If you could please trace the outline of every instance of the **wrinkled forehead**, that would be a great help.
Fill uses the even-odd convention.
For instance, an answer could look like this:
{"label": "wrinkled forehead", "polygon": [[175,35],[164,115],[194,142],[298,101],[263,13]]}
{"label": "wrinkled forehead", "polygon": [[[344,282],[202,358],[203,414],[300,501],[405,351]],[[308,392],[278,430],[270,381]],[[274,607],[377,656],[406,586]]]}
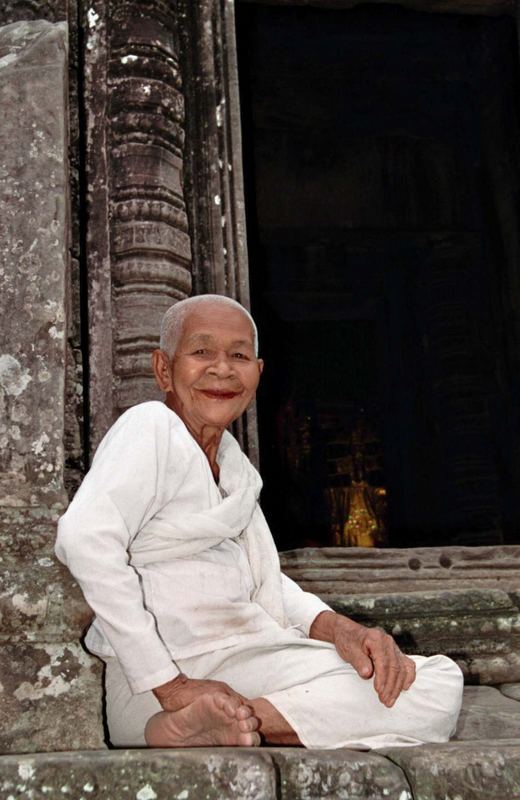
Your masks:
{"label": "wrinkled forehead", "polygon": [[206,303],[194,308],[186,314],[182,330],[182,340],[204,339],[204,341],[225,339],[234,342],[243,342],[254,346],[254,331],[250,320],[247,315],[237,308],[233,308],[222,304],[216,304]]}

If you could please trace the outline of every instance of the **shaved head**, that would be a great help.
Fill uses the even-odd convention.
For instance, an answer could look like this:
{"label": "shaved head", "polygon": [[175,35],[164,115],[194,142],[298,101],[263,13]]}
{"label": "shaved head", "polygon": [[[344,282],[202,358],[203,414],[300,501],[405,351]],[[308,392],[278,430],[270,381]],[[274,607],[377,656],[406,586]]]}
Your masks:
{"label": "shaved head", "polygon": [[220,305],[228,309],[232,308],[241,312],[248,320],[252,329],[255,355],[258,355],[258,335],[256,325],[250,313],[239,303],[235,300],[226,296],[211,294],[204,294],[188,298],[176,303],[169,308],[164,315],[161,326],[160,341],[159,348],[171,358],[173,358],[182,335],[184,323],[188,315],[195,310],[202,311],[205,304],[214,307]]}

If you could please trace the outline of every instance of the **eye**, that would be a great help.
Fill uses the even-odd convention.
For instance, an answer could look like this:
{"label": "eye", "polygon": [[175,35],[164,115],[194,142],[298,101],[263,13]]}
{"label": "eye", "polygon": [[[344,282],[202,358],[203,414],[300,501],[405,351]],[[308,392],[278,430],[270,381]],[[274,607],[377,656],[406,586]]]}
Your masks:
{"label": "eye", "polygon": [[197,356],[203,357],[207,357],[211,355],[211,351],[206,348],[197,348],[196,350],[192,352],[192,355]]}
{"label": "eye", "polygon": [[249,360],[249,356],[246,354],[242,352],[236,352],[232,354],[232,358],[236,360]]}

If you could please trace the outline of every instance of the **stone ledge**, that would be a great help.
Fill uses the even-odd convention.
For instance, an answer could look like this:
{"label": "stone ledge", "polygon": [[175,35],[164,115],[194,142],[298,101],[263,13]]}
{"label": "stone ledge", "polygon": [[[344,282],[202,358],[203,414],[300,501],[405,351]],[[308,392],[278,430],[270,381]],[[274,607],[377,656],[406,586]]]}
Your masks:
{"label": "stone ledge", "polygon": [[485,686],[465,686],[462,707],[454,739],[460,741],[514,739],[520,739],[520,703],[515,699],[506,696],[496,688]]}
{"label": "stone ledge", "polygon": [[9,796],[30,800],[71,797],[75,800],[101,800],[124,797],[130,800],[270,800],[331,800],[355,797],[359,800],[379,800],[383,797],[398,800],[413,800],[402,769],[380,755],[346,750],[338,751],[314,751],[292,748],[239,749],[235,748],[200,748],[181,750],[132,750],[42,754],[0,757],[0,800],[8,800]]}
{"label": "stone ledge", "polygon": [[424,591],[444,591],[452,589],[489,589],[496,588],[506,591],[516,591],[520,583],[520,546],[514,545],[502,546],[407,548],[305,548],[279,553],[283,571],[304,589],[318,594],[326,599],[328,595],[375,595]]}
{"label": "stone ledge", "polygon": [[520,680],[520,610],[514,596],[498,589],[480,589],[475,590],[412,592],[384,595],[322,596],[336,611],[369,626],[380,626],[393,636],[404,651],[411,654],[429,655],[442,653],[454,659],[462,669],[467,683],[496,684]]}
{"label": "stone ledge", "polygon": [[281,800],[347,800],[352,797],[358,800],[381,800],[385,798],[399,800],[412,800],[409,784],[402,770],[376,752],[362,752],[351,750],[305,750],[298,748],[266,748],[264,752],[269,753],[279,773],[279,791],[277,797]]}
{"label": "stone ledge", "polygon": [[194,750],[137,750],[81,752],[28,756],[12,756],[0,757],[0,800],[7,800],[9,796],[34,800],[70,797],[76,800],[104,800],[122,798],[129,800],[229,800],[266,800],[276,797],[276,775],[269,756],[254,749],[201,749]]}
{"label": "stone ledge", "polygon": [[461,666],[467,683],[496,684],[520,681],[520,546],[505,546],[390,549],[364,548],[307,548],[280,553],[282,570],[305,590],[317,594],[337,611],[370,626],[378,625],[393,635],[405,652],[426,655],[442,652],[452,658]]}
{"label": "stone ledge", "polygon": [[380,752],[403,769],[409,781],[414,797],[423,800],[493,800],[517,800],[520,796],[520,739],[499,741],[489,740],[432,745],[426,745],[416,748],[390,748]]}
{"label": "stone ledge", "polygon": [[496,741],[489,740],[474,742],[387,749],[369,753],[350,750],[323,751],[294,748],[206,748],[179,750],[134,750],[75,752],[0,756],[0,800],[39,800],[72,797],[76,800],[101,800],[124,797],[128,800],[283,800],[381,800],[411,800],[416,797],[422,800],[513,800],[520,796],[520,739]]}

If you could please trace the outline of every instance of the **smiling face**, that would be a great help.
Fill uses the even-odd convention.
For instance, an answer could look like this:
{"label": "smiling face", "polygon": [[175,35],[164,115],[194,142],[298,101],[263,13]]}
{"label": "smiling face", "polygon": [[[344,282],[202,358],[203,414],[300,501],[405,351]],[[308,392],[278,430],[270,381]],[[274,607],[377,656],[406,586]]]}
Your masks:
{"label": "smiling face", "polygon": [[252,326],[247,317],[240,310],[209,302],[194,308],[185,318],[181,337],[172,360],[161,350],[155,351],[153,358],[154,370],[159,387],[166,392],[166,404],[180,416],[194,436],[200,441],[208,428],[221,431],[241,415],[253,399],[264,363],[255,356]]}

